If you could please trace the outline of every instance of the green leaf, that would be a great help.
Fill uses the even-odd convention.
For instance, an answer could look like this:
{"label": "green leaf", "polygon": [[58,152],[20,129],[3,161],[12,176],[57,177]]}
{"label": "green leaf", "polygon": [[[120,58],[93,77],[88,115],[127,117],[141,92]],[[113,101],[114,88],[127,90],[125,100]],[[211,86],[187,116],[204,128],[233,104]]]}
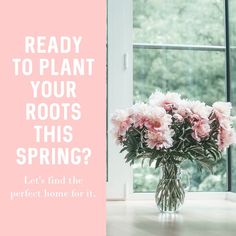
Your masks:
{"label": "green leaf", "polygon": [[149,166],[151,166],[153,162],[154,160],[155,162],[155,158],[151,158],[149,162]]}
{"label": "green leaf", "polygon": [[201,166],[208,169],[212,174],[213,172],[213,170],[214,162],[210,161],[212,160],[202,159],[197,159],[195,160],[196,162],[197,163]]}
{"label": "green leaf", "polygon": [[161,157],[159,158],[157,158],[155,166],[155,169],[159,167],[161,162],[163,158]]}
{"label": "green leaf", "polygon": [[127,150],[127,147],[125,147],[121,149],[120,152],[121,153],[126,150]]}
{"label": "green leaf", "polygon": [[144,165],[144,163],[147,158],[143,158],[141,164],[142,168]]}

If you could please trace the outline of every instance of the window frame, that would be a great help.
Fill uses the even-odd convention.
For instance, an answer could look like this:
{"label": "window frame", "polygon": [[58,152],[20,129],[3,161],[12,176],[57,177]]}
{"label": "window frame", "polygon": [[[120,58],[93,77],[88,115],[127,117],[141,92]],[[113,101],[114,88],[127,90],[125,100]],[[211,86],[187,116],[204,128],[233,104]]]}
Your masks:
{"label": "window frame", "polygon": [[125,164],[124,159],[119,152],[119,148],[115,143],[110,132],[111,127],[110,118],[110,114],[119,108],[121,109],[132,105],[133,101],[133,83],[132,79],[133,75],[132,56],[132,34],[132,0],[107,0],[107,7],[108,11],[107,18],[108,18],[107,23],[108,30],[107,31],[107,60],[108,64],[107,95],[107,150],[108,159],[107,157],[107,199],[118,200],[122,200],[126,199],[129,191],[128,189],[129,185],[127,180],[131,178],[132,174],[132,170],[129,166]]}
{"label": "window frame", "polygon": [[[110,115],[115,109],[127,107],[133,103],[133,48],[158,49],[181,50],[214,51],[225,51],[225,64],[226,96],[226,100],[231,102],[230,89],[230,50],[229,39],[228,0],[224,0],[225,26],[225,46],[186,45],[166,44],[156,44],[134,43],[132,38],[133,24],[133,0],[111,0],[107,2],[108,15],[107,13],[108,21],[108,42],[108,68],[107,91],[107,108],[108,118],[107,122],[108,132],[110,129],[110,124],[109,119]],[[119,153],[119,148],[116,147],[109,132],[108,135],[108,153],[108,164],[107,199],[112,200],[145,200],[154,199],[154,193],[135,193],[133,190],[133,172],[132,167],[125,165],[124,160]],[[227,191],[223,192],[191,192],[187,194],[187,198],[192,199],[197,199],[201,198],[208,199],[227,199],[236,200],[236,194],[231,192],[231,151],[230,147],[227,151]],[[119,91],[122,91],[122,96],[120,96]],[[118,191],[114,190],[118,187]]]}

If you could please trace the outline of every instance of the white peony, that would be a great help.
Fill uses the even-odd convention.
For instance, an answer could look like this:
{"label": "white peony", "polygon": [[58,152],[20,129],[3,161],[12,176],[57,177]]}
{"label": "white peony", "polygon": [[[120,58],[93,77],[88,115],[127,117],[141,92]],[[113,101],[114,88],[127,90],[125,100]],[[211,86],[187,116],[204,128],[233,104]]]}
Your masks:
{"label": "white peony", "polygon": [[153,106],[160,106],[164,108],[166,109],[164,110],[170,110],[174,107],[178,107],[179,103],[181,100],[181,95],[177,93],[168,92],[165,94],[162,93],[158,91],[154,92],[149,98],[149,104]]}
{"label": "white peony", "polygon": [[210,115],[212,111],[212,108],[204,103],[199,101],[194,101],[190,102],[190,108],[193,113],[204,119],[208,119],[208,118]]}
{"label": "white peony", "polygon": [[217,116],[225,116],[229,117],[231,112],[232,106],[233,105],[229,102],[216,102],[213,104],[213,108]]}

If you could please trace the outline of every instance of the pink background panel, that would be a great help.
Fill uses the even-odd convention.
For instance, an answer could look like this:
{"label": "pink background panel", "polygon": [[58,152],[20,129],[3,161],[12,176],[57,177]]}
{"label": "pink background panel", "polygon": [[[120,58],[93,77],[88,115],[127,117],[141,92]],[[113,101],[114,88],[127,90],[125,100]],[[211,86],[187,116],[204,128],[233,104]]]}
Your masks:
{"label": "pink background panel", "polygon": [[[106,11],[105,0],[49,0],[42,0],[38,1],[26,0],[19,1],[13,0],[4,1],[0,0],[0,27],[1,31],[0,42],[0,154],[0,235],[13,236],[17,235],[32,236],[76,236],[80,235],[87,236],[105,236],[105,231],[105,119],[105,41]],[[15,77],[13,73],[13,65],[11,61],[12,57],[31,57],[34,61],[41,57],[54,57],[59,59],[62,55],[25,55],[24,50],[24,38],[28,35],[36,36],[40,35],[51,36],[82,36],[81,51],[79,55],[72,54],[64,56],[71,58],[76,57],[95,57],[93,78],[69,78],[65,76],[61,80],[73,80],[77,81],[78,88],[77,92],[78,98],[69,100],[65,98],[65,102],[79,102],[81,106],[82,117],[80,121],[34,122],[25,120],[25,102],[32,102],[63,102],[57,100],[40,98],[36,101],[32,96],[32,90],[29,83],[30,80],[39,80],[37,73],[30,77]],[[41,166],[37,164],[30,166],[17,166],[16,161],[16,156],[15,152],[17,147],[50,146],[50,144],[35,144],[35,134],[32,125],[39,124],[69,124],[73,125],[74,141],[67,147],[84,147],[89,146],[92,150],[92,156],[88,165],[70,166]],[[24,175],[29,176],[41,176],[46,178],[50,176],[78,176],[84,180],[83,189],[93,190],[97,196],[92,199],[60,199],[56,200],[46,199],[27,199],[11,201],[9,197],[10,191],[19,191],[27,188],[23,182]],[[75,188],[67,185],[50,187],[50,190],[69,190]],[[34,190],[42,188],[34,185],[28,187]],[[57,78],[51,78],[47,76],[45,79],[57,80]],[[56,144],[53,146],[65,146],[65,144]]]}

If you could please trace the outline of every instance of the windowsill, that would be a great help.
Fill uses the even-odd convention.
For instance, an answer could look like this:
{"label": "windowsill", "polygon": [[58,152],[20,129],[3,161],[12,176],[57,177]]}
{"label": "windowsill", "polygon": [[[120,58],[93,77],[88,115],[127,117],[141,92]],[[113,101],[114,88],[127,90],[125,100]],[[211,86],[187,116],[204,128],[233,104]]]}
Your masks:
{"label": "windowsill", "polygon": [[[230,197],[235,199],[236,201],[236,195],[235,193],[227,192],[186,192],[185,200],[195,200],[199,199],[206,200],[210,199],[213,200],[224,200],[229,198]],[[129,195],[128,195],[126,199],[129,200],[150,200],[154,199],[155,195],[155,193],[133,193]]]}
{"label": "windowsill", "polygon": [[204,199],[192,200],[186,199],[183,208],[177,213],[172,214],[166,213],[160,213],[158,209],[156,208],[154,200],[150,201],[119,201],[107,202],[107,236],[129,236],[133,235],[138,236],[163,236],[173,235],[178,236],[185,236],[199,235],[203,234],[209,236],[226,235],[228,236],[235,235],[236,227],[235,221],[236,217],[236,203],[228,200],[219,200],[215,199],[203,200]]}
{"label": "windowsill", "polygon": [[[185,198],[187,200],[228,200],[235,201],[236,203],[236,193],[230,192],[187,192]],[[125,194],[124,198],[108,198],[107,201],[116,201],[135,200],[139,201],[148,200],[153,200],[155,197],[155,193],[129,193]]]}

